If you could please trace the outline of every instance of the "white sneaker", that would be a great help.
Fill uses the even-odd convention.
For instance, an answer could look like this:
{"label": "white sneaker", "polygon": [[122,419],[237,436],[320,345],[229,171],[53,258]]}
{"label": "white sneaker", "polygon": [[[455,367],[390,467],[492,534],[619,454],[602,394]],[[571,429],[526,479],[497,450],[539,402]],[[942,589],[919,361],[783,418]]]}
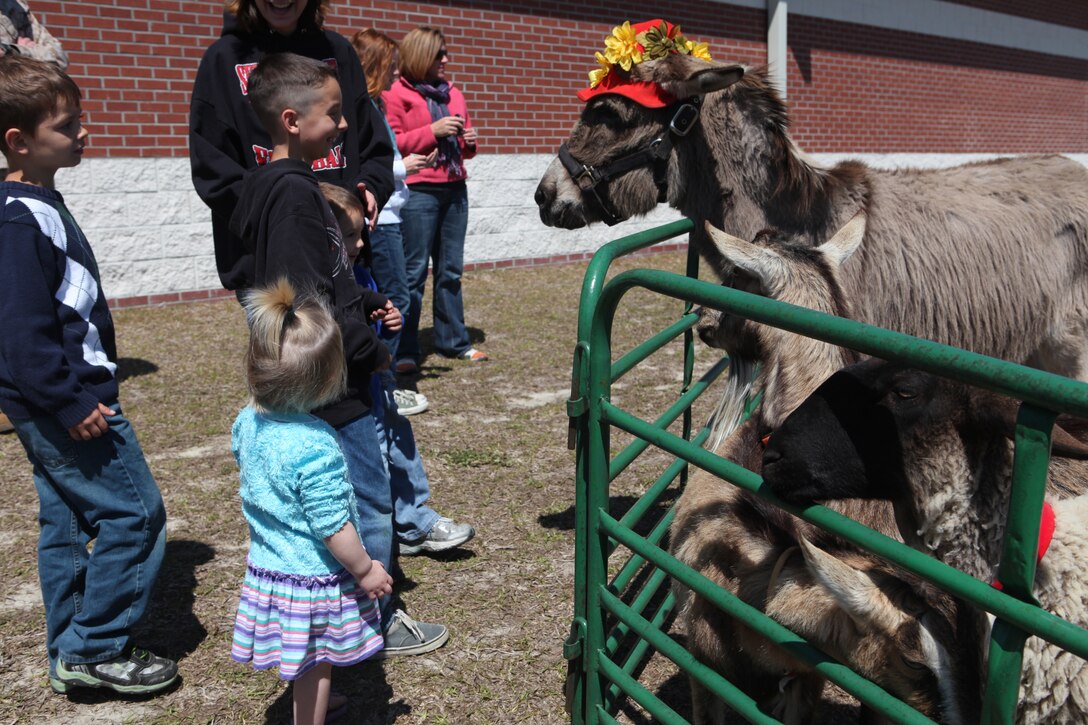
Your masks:
{"label": "white sneaker", "polygon": [[440,517],[426,536],[412,542],[399,542],[399,553],[403,556],[413,556],[425,553],[435,553],[458,547],[472,539],[476,532],[471,525],[455,522],[447,517]]}
{"label": "white sneaker", "polygon": [[424,412],[429,408],[429,400],[422,394],[414,391],[402,389],[395,389],[393,392],[393,398],[397,406],[398,412],[404,416],[408,416]]}

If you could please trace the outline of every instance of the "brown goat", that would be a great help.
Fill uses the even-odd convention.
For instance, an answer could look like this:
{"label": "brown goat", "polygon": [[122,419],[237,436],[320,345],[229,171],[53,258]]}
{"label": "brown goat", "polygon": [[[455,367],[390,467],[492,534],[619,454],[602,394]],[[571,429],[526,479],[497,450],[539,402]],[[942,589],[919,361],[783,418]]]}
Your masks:
{"label": "brown goat", "polygon": [[[697,223],[690,240],[724,278],[728,267],[702,228],[707,221],[737,237],[751,240],[758,231],[772,226],[809,247],[825,241],[861,208],[868,214],[868,226],[862,247],[842,273],[842,286],[862,321],[1088,381],[1088,168],[1058,155],[1013,158],[935,170],[877,170],[851,160],[825,170],[808,161],[789,138],[786,106],[768,82],[765,72],[675,54],[633,66],[631,80],[655,83],[678,99],[702,99],[698,121],[685,136],[670,135],[669,126],[677,107],[649,110],[622,96],[606,94],[590,99],[566,146],[576,162],[599,169],[664,137],[674,144],[657,181],[649,164],[620,173],[595,189],[621,219],[648,213],[662,198]],[[602,205],[584,194],[558,159],[546,171],[535,194],[543,222],[551,226],[577,228],[603,219]]]}
{"label": "brown goat", "polygon": [[[961,627],[962,609],[953,601],[837,539],[702,470],[693,473],[678,501],[670,533],[670,548],[676,558],[843,661],[861,656],[882,685],[933,717],[958,722],[952,713],[969,705],[979,690],[969,682],[940,691],[936,669],[940,659],[923,650],[921,632],[909,613],[922,609],[934,613],[932,625],[941,631]],[[714,448],[716,453],[751,470],[760,471],[764,438],[825,378],[858,357],[850,351],[771,327],[726,315],[713,330],[715,343],[729,351],[732,362],[760,360],[763,403],[752,416]],[[675,585],[689,651],[754,697],[763,708],[793,723],[808,722],[824,683],[821,677],[803,668],[795,658],[718,610],[713,604]],[[793,243],[774,232],[763,232],[750,244],[708,227],[707,231],[722,256],[737,268],[732,283],[738,288],[828,313],[849,317],[849,306],[838,282],[837,269],[857,248],[864,234],[865,218],[860,214],[824,245],[814,248]],[[872,601],[874,615],[862,625],[858,613],[844,607],[815,574],[809,556],[795,553],[806,538],[848,562],[847,567],[874,572],[881,582]],[[837,511],[889,535],[898,535],[889,503],[857,500],[837,502]],[[692,679],[693,715],[696,723],[726,722],[724,705]]]}

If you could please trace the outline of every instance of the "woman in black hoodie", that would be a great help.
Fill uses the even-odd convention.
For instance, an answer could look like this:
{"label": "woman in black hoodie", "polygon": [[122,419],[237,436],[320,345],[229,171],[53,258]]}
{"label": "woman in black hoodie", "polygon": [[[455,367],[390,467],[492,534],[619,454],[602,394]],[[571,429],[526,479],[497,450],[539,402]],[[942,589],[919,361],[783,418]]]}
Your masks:
{"label": "woman in black hoodie", "polygon": [[211,208],[217,269],[224,288],[240,290],[252,285],[253,256],[227,226],[239,198],[243,172],[266,163],[273,145],[246,98],[249,73],[267,53],[290,52],[327,62],[336,68],[343,99],[343,113],[349,128],[327,158],[312,164],[318,178],[359,193],[373,219],[393,191],[393,149],[382,119],[369,99],[363,70],[351,44],[337,33],[323,29],[328,0],[297,0],[273,3],[268,0],[231,0],[226,7],[222,35],[204,54],[196,77],[191,104],[189,143],[193,183],[199,196]]}

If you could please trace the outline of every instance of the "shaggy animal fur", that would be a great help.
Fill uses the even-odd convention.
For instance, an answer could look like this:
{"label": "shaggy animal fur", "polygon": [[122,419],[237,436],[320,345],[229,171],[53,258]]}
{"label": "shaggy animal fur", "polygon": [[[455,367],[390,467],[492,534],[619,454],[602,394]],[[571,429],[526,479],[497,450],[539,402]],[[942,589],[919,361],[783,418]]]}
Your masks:
{"label": "shaggy animal fur", "polygon": [[[838,539],[703,471],[694,472],[675,507],[676,515],[670,530],[671,551],[677,558],[839,659],[862,656],[878,683],[938,719],[950,711],[971,706],[978,684],[939,690],[936,657],[926,657],[921,648],[922,634],[913,611],[942,612],[932,617],[932,627],[942,633],[964,631],[959,604]],[[739,318],[727,317],[713,328],[714,343],[727,349],[734,360],[763,361],[759,381],[765,400],[752,417],[726,438],[714,452],[758,473],[763,449],[761,439],[830,374],[857,356],[847,350]],[[822,677],[805,670],[797,660],[678,584],[674,584],[691,653],[719,671],[786,722],[808,722],[823,685]],[[849,308],[839,288],[835,269],[855,250],[865,229],[860,216],[820,249],[796,244],[771,231],[761,233],[754,245],[708,230],[722,254],[739,268],[733,284],[742,289],[834,314],[849,315]],[[802,539],[808,539],[876,579],[866,616],[841,605],[834,591],[821,584],[809,562],[811,555],[796,553]],[[857,500],[833,504],[842,513],[892,536],[896,530],[888,503]],[[695,722],[725,722],[728,715],[719,701],[691,680]]]}
{"label": "shaggy animal fur", "polygon": [[[992,582],[1001,555],[1012,472],[1012,409],[1008,401],[990,393],[874,359],[848,368],[834,375],[780,427],[765,454],[764,479],[776,493],[792,500],[858,495],[888,498],[892,501],[905,540],[978,579]],[[1037,569],[1035,593],[1043,607],[1081,627],[1088,626],[1088,578],[1083,561],[1088,545],[1088,496],[1083,495],[1088,478],[1088,446],[1058,428],[1047,491],[1055,512],[1056,527],[1050,548]],[[1018,719],[1020,723],[1088,722],[1088,663],[1036,637],[1026,644]],[[963,644],[949,640],[950,650]]]}
{"label": "shaggy animal fur", "polygon": [[[690,240],[723,277],[730,270],[702,230],[705,221],[735,236],[750,240],[760,230],[771,226],[808,245],[819,245],[861,208],[870,219],[863,246],[843,272],[843,286],[860,321],[1088,380],[1088,169],[1061,156],[1035,156],[979,163],[949,169],[882,171],[851,160],[825,170],[808,161],[789,138],[787,109],[762,70],[744,72],[740,65],[708,64],[688,56],[672,55],[634,66],[632,79],[656,82],[678,98],[703,97],[700,120],[686,137],[677,139],[667,167],[667,202],[697,223]],[[568,141],[569,150],[580,162],[599,167],[641,148],[666,133],[674,109],[646,109],[621,96],[606,94],[590,100]],[[542,177],[536,196],[542,220],[548,225],[575,229],[602,219],[594,202],[588,201],[557,159]],[[604,185],[603,192],[624,218],[647,213],[659,202],[651,168],[640,168],[621,175]]]}

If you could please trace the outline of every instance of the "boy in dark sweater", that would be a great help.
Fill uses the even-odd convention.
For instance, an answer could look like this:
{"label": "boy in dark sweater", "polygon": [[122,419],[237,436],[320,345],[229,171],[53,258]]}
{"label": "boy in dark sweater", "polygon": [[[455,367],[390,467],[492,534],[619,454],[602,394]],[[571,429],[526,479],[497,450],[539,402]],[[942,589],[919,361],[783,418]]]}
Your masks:
{"label": "boy in dark sweater", "polygon": [[[252,280],[242,280],[241,287],[266,286],[285,276],[296,288],[324,295],[342,332],[348,372],[348,392],[343,399],[312,412],[336,428],[358,503],[361,538],[370,556],[392,571],[393,503],[389,474],[379,442],[369,389],[370,374],[386,369],[391,362],[390,354],[369,323],[399,314],[386,297],[356,284],[339,226],[318,185],[311,162],[324,157],[346,128],[335,70],[325,63],[291,53],[266,55],[249,76],[248,98],[274,144],[268,164],[246,173],[230,226],[254,259]],[[387,596],[381,602],[385,641],[382,657],[430,652],[448,641],[446,627],[413,621],[401,610],[393,610]]]}
{"label": "boy in dark sweater", "polygon": [[164,554],[166,518],[162,498],[132,429],[119,406],[114,330],[92,251],[53,184],[57,169],[79,165],[88,134],[81,126],[80,92],[74,82],[54,65],[14,55],[0,59],[0,146],[10,168],[0,188],[0,393],[0,408],[11,420],[30,461],[40,502],[39,575],[46,613],[49,678],[53,690],[63,693],[76,686],[109,688],[124,693],[148,694],[168,687],[177,677],[177,664],[130,643],[130,630],[144,613]]}

